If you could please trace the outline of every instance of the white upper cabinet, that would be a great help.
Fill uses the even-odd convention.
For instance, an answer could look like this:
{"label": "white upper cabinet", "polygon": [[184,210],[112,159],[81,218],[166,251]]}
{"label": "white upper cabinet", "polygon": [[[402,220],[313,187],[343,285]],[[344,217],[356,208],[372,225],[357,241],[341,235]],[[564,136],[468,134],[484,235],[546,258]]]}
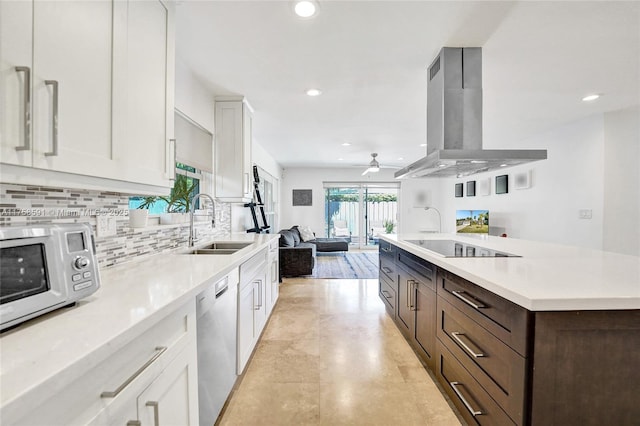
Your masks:
{"label": "white upper cabinet", "polygon": [[39,169],[161,187],[171,187],[174,170],[173,121],[174,39],[172,3],[168,2],[135,0],[123,1],[101,0],[91,1],[39,1],[0,2],[0,60],[1,64],[0,97],[0,159],[2,163],[31,167]]}
{"label": "white upper cabinet", "polygon": [[241,98],[217,98],[215,110],[215,151],[214,155],[215,165],[215,196],[222,201],[231,202],[249,202],[252,198],[252,184],[253,180],[251,151],[252,143],[252,119],[251,110],[246,101]]}
{"label": "white upper cabinet", "polygon": [[0,158],[0,162],[21,165],[31,165],[31,127],[30,120],[31,112],[30,99],[32,71],[32,23],[33,8],[31,2],[10,2],[0,1]]}
{"label": "white upper cabinet", "polygon": [[114,130],[117,143],[114,155],[123,165],[123,180],[145,183],[162,186],[175,177],[174,102],[175,61],[173,3],[156,0],[131,0],[127,3],[115,2],[117,44],[114,49],[114,86],[115,101]]}

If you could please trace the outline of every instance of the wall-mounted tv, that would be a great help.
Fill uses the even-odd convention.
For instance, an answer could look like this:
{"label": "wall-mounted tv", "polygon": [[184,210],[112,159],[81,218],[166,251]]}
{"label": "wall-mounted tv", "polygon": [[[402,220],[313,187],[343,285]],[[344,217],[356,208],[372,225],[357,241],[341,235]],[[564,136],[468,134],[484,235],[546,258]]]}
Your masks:
{"label": "wall-mounted tv", "polygon": [[488,234],[489,230],[489,210],[456,210],[456,233]]}

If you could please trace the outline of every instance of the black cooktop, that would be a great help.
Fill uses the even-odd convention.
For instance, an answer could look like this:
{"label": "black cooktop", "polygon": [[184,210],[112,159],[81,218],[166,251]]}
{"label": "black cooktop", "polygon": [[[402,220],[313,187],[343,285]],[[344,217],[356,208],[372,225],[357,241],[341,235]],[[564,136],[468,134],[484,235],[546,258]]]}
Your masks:
{"label": "black cooktop", "polygon": [[477,246],[452,240],[405,240],[407,242],[437,253],[442,255],[445,257],[522,257],[517,255]]}

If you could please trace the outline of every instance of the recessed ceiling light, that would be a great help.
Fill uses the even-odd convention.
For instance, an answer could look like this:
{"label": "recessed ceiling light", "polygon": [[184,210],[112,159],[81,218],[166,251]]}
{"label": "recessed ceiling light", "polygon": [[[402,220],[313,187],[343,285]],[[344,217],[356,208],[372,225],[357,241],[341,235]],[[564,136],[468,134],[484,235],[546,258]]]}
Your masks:
{"label": "recessed ceiling light", "polygon": [[398,157],[397,161],[398,160],[403,160],[403,157]]}
{"label": "recessed ceiling light", "polygon": [[499,168],[500,167],[505,167],[508,165],[506,164],[500,164]]}
{"label": "recessed ceiling light", "polygon": [[341,146],[351,146],[351,143],[345,142],[341,144],[343,145]]}
{"label": "recessed ceiling light", "polygon": [[588,95],[582,98],[582,101],[589,102],[589,101],[593,101],[599,98],[601,96],[598,94],[590,94],[592,95]]}
{"label": "recessed ceiling light", "polygon": [[338,158],[338,161],[342,161],[345,159],[341,158]]}
{"label": "recessed ceiling light", "polygon": [[425,147],[428,145],[425,143],[418,145],[421,147]]}
{"label": "recessed ceiling light", "polygon": [[312,17],[316,12],[317,8],[315,2],[306,0],[302,1],[299,1],[295,3],[294,10],[299,17],[306,18]]}
{"label": "recessed ceiling light", "polygon": [[322,92],[318,89],[308,89],[306,92],[307,95],[312,97],[319,96]]}

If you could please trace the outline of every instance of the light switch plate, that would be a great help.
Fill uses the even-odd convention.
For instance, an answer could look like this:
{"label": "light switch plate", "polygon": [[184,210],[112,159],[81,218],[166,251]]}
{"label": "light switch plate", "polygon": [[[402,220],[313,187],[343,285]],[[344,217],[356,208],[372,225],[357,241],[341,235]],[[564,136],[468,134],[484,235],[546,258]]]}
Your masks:
{"label": "light switch plate", "polygon": [[112,236],[116,235],[116,219],[114,216],[104,215],[96,215],[96,232],[98,237],[103,237]]}
{"label": "light switch plate", "polygon": [[579,212],[579,218],[582,219],[592,219],[592,210],[590,209],[580,209]]}

